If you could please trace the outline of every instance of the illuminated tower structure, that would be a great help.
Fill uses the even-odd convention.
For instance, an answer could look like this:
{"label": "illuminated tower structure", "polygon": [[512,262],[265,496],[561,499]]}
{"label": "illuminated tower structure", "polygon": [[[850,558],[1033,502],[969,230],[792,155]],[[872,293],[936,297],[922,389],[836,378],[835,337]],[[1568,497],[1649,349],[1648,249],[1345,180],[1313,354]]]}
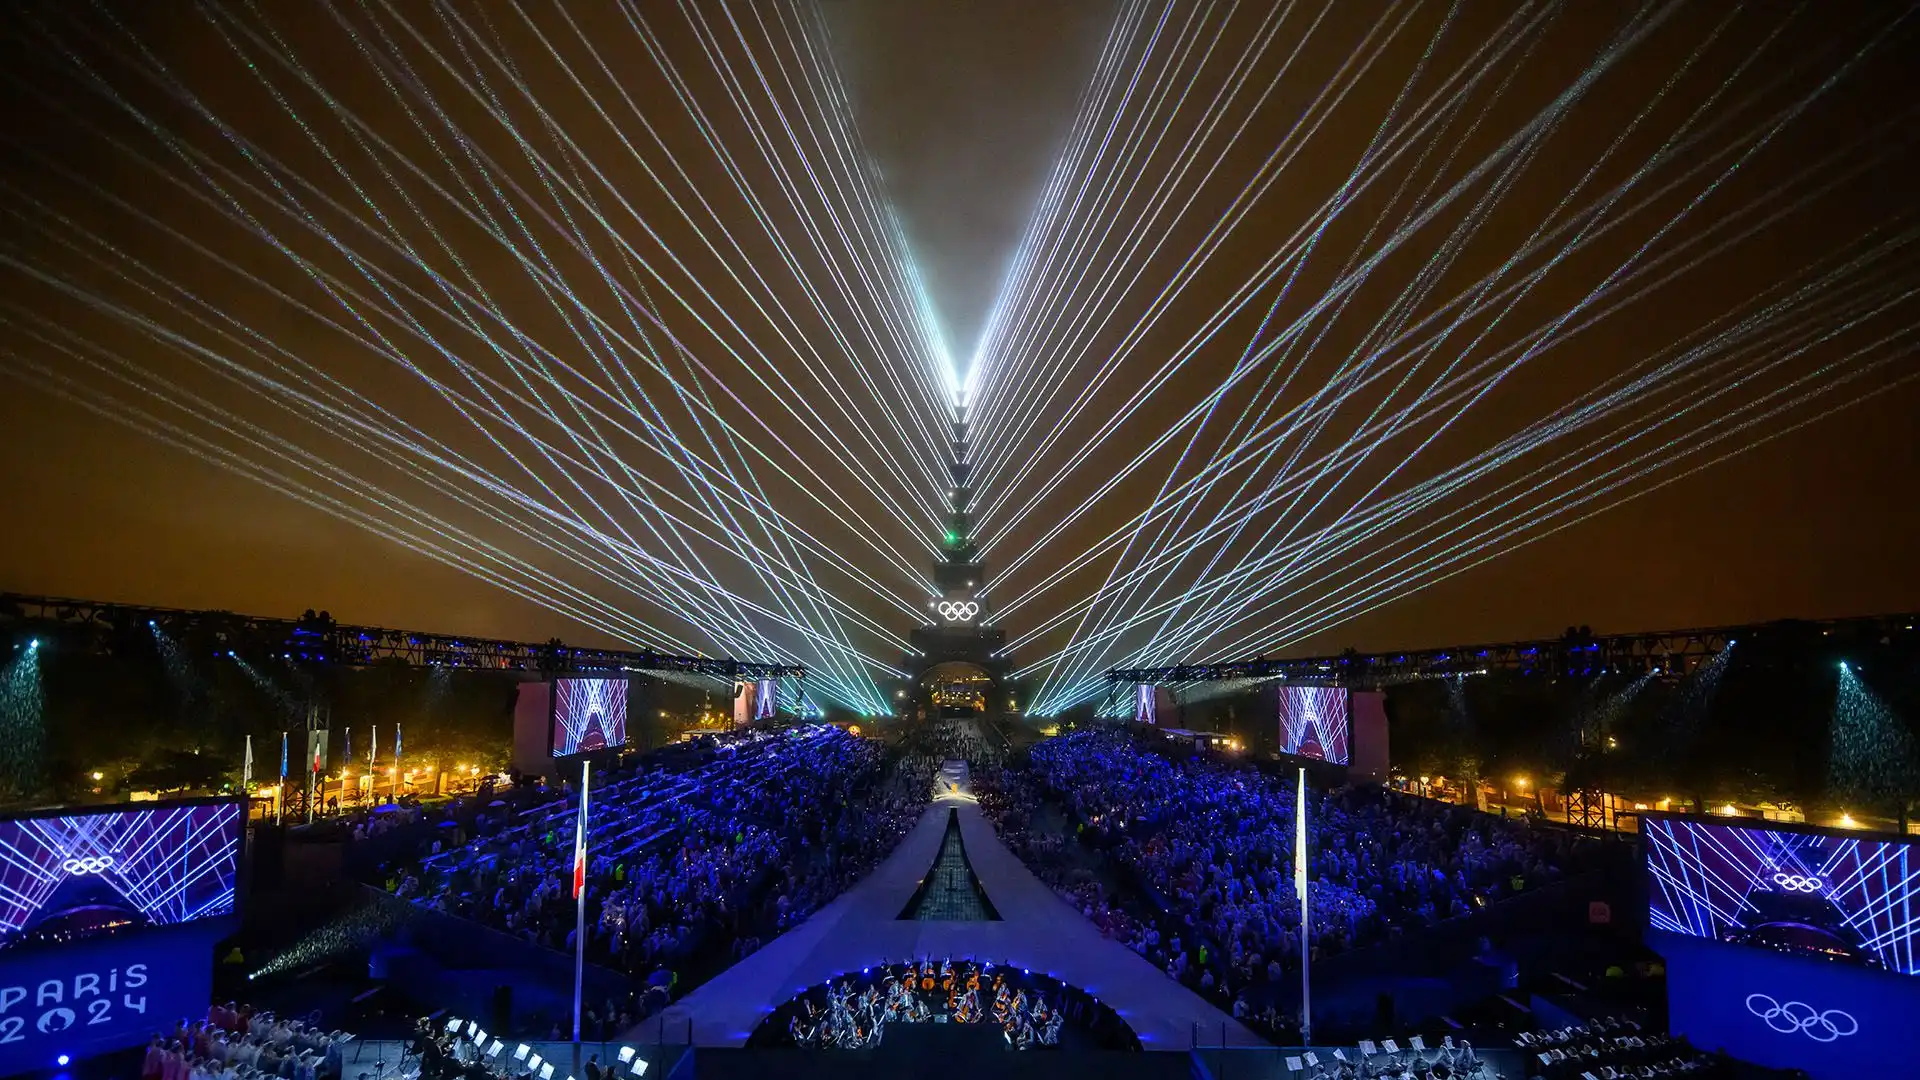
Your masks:
{"label": "illuminated tower structure", "polygon": [[952,422],[950,481],[945,527],[932,579],[941,595],[929,604],[929,623],[913,630],[910,638],[915,654],[908,657],[905,667],[922,687],[940,697],[940,685],[952,685],[956,680],[983,682],[982,691],[997,690],[1006,673],[1006,660],[997,655],[1006,643],[1005,631],[990,624],[978,590],[984,583],[984,569],[973,532],[967,406],[959,404]]}

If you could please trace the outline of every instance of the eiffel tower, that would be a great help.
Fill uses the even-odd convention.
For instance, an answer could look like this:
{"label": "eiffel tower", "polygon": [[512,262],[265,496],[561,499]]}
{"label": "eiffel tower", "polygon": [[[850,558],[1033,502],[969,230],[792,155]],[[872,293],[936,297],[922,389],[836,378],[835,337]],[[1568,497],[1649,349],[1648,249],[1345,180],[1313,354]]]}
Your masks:
{"label": "eiffel tower", "polygon": [[958,403],[952,423],[950,481],[945,528],[932,578],[941,595],[928,603],[929,624],[914,629],[909,636],[913,649],[903,665],[920,691],[936,692],[939,686],[956,681],[982,682],[985,694],[999,696],[1007,673],[1006,657],[999,655],[1006,642],[1005,630],[989,623],[986,607],[978,594],[986,579],[973,531],[967,406]]}

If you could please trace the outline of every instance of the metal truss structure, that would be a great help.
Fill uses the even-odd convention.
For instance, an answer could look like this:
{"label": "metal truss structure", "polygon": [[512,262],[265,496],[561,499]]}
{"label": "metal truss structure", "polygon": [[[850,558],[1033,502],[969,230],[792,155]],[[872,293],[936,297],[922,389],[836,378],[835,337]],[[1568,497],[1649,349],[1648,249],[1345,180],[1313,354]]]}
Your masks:
{"label": "metal truss structure", "polygon": [[1920,615],[1910,613],[1811,621],[1794,621],[1599,636],[1582,626],[1558,638],[1385,653],[1364,654],[1351,650],[1336,656],[1276,659],[1258,657],[1241,661],[1110,669],[1105,676],[1113,684],[1173,685],[1240,679],[1298,679],[1363,688],[1421,679],[1504,672],[1526,674],[1581,676],[1628,673],[1678,674],[1716,655],[1739,639],[1786,633],[1835,639],[1837,643],[1867,640],[1885,642],[1901,637],[1920,641],[1913,633]]}
{"label": "metal truss structure", "polygon": [[684,673],[731,681],[805,677],[804,666],[661,653],[650,650],[616,650],[575,647],[556,639],[541,643],[489,639],[336,623],[328,614],[309,611],[297,619],[268,618],[221,611],[202,611],[8,593],[0,594],[0,634],[40,634],[57,638],[62,646],[111,651],[132,637],[146,637],[150,629],[242,659],[272,659],[354,667],[386,661],[461,669],[520,670],[546,673],[634,671]]}

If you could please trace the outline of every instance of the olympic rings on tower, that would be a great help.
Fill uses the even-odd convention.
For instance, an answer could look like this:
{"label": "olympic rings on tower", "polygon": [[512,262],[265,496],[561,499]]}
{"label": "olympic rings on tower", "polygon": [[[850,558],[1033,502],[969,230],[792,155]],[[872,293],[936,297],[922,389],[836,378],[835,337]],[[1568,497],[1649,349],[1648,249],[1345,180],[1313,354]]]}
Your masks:
{"label": "olympic rings on tower", "polygon": [[965,621],[970,620],[979,613],[980,605],[973,601],[956,602],[952,601],[944,601],[938,604],[937,608],[942,618],[949,622]]}
{"label": "olympic rings on tower", "polygon": [[68,874],[83,875],[99,873],[113,866],[114,860],[111,855],[69,857],[62,862],[61,869]]}

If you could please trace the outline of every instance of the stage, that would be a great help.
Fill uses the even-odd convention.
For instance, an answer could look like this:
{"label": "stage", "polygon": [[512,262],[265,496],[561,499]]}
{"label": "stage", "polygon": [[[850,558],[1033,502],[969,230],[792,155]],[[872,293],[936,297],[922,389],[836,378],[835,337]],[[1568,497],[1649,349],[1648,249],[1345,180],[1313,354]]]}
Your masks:
{"label": "stage", "polygon": [[1054,1078],[1065,1074],[1096,1075],[1105,1080],[1186,1080],[1193,1075],[1191,1059],[1183,1055],[1066,1049],[1015,1051],[1008,1047],[1000,1030],[992,1024],[889,1024],[881,1047],[858,1050],[775,1048],[699,1048],[694,1052],[693,1075],[700,1080],[775,1077],[790,1080],[818,1077],[824,1080],[864,1076],[893,1078],[930,1075],[991,1077],[995,1080]]}
{"label": "stage", "polygon": [[[821,911],[628,1034],[633,1041],[684,1038],[690,1022],[693,1044],[702,1047],[741,1047],[764,1018],[796,995],[841,975],[890,960],[930,957],[972,958],[1040,972],[1090,993],[1125,1019],[1147,1050],[1188,1050],[1198,1030],[1201,1045],[1264,1046],[1256,1035],[1119,943],[1109,939],[1037,878],[1002,844],[964,787],[940,794],[896,850],[874,872]],[[987,922],[914,921],[899,918],[934,865],[951,811],[956,812],[969,864],[1001,919]]]}

